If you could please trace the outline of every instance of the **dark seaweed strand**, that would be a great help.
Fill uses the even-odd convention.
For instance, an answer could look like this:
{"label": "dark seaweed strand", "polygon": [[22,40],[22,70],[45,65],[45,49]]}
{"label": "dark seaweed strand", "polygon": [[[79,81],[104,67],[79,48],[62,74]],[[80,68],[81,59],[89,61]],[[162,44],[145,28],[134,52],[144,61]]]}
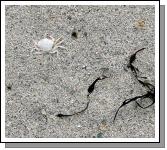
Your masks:
{"label": "dark seaweed strand", "polygon": [[151,106],[155,103],[155,101],[151,101],[153,102],[149,105],[145,107],[141,106],[136,100],[136,104],[141,108],[145,109]]}
{"label": "dark seaweed strand", "polygon": [[88,98],[90,94],[94,91],[95,85],[97,82],[97,81],[102,80],[107,78],[109,77],[103,76],[102,77],[98,77],[88,88],[88,94],[87,96]]}
{"label": "dark seaweed strand", "polygon": [[88,108],[90,102],[90,98],[89,101],[87,103],[86,107],[82,110],[78,112],[72,113],[74,114],[66,115],[62,114],[58,114],[57,117],[61,117],[59,118],[66,117],[73,116],[83,112]]}
{"label": "dark seaweed strand", "polygon": [[137,72],[139,72],[138,68],[134,66],[133,65],[132,63],[134,62],[136,58],[136,54],[141,51],[145,49],[146,48],[143,48],[137,51],[132,55],[131,54],[129,62],[127,66],[127,67],[131,69],[132,72],[134,72],[136,77],[137,77]]}
{"label": "dark seaweed strand", "polygon": [[74,115],[77,114],[82,113],[82,112],[86,111],[87,107],[88,108],[90,102],[90,98],[89,101],[87,103],[86,107],[82,110],[81,111],[74,114]]}
{"label": "dark seaweed strand", "polygon": [[73,115],[71,115],[59,114],[57,114],[57,117],[63,118],[61,117],[68,117]]}
{"label": "dark seaweed strand", "polygon": [[88,90],[88,94],[87,97],[94,91],[95,85],[98,80],[100,80],[100,77],[99,77],[89,86]]}
{"label": "dark seaweed strand", "polygon": [[152,101],[153,102],[149,105],[145,107],[143,107],[139,104],[140,103],[136,101],[136,104],[141,108],[145,109],[151,106],[155,103],[155,86],[150,83],[146,82],[144,82],[140,80],[137,78],[138,82],[143,85],[143,86],[148,88],[149,92],[148,90],[148,96],[145,98],[150,98]]}
{"label": "dark seaweed strand", "polygon": [[131,64],[135,61],[136,57],[136,54],[141,51],[145,49],[146,48],[141,48],[143,49],[140,49],[137,51],[132,55],[130,57],[129,63]]}
{"label": "dark seaweed strand", "polygon": [[[129,103],[134,101],[138,104],[140,105],[138,106],[144,109],[149,107],[154,104],[154,93],[151,93],[149,90],[146,94],[139,96],[137,96],[133,98],[125,100],[122,104],[118,109],[114,117],[114,122],[115,120],[117,115],[119,110],[120,110],[120,108],[128,104]],[[152,99],[153,103],[152,101],[152,105],[151,103],[150,105],[146,107],[142,107],[136,100],[141,99],[146,99],[144,98],[148,98]]]}
{"label": "dark seaweed strand", "polygon": [[[142,81],[138,79],[137,72],[138,70],[139,72],[138,68],[135,67],[131,64],[135,61],[136,57],[136,54],[140,51],[146,49],[144,48],[143,48],[139,50],[134,54],[130,57],[130,62],[129,60],[128,68],[130,68],[133,73],[134,73],[136,78],[137,78],[138,82],[149,89],[146,94],[141,96],[137,96],[133,98],[125,100],[122,104],[118,109],[115,114],[113,122],[114,122],[119,111],[121,107],[122,107],[133,101],[135,101],[139,107],[143,108],[143,109],[147,108],[151,106],[155,103],[155,86],[149,83],[145,82]],[[150,105],[146,107],[142,107],[137,101],[139,99],[146,99],[144,98],[149,98],[153,101],[152,102]],[[145,78],[147,77],[143,77],[141,78]]]}
{"label": "dark seaweed strand", "polygon": [[150,98],[152,101],[153,102],[149,105],[145,107],[142,107],[136,100],[136,104],[140,107],[144,109],[145,109],[151,106],[155,103],[155,89],[152,90],[154,91],[149,91],[147,92],[147,96],[142,99],[146,98]]}
{"label": "dark seaweed strand", "polygon": [[103,77],[99,77],[89,86],[88,91],[88,93],[87,97],[88,101],[86,107],[82,110],[78,112],[76,112],[72,114],[68,115],[62,114],[57,114],[57,117],[63,118],[61,117],[67,117],[71,116],[76,115],[83,112],[87,110],[88,107],[90,102],[89,95],[94,91],[95,85],[97,81],[102,80],[109,77],[103,76],[101,76]]}
{"label": "dark seaweed strand", "polygon": [[121,108],[129,103],[133,101],[137,101],[136,100],[143,97],[144,96],[146,96],[144,95],[142,96],[137,96],[133,98],[129,99],[126,99],[118,109],[115,114],[113,122],[114,122],[118,113],[120,109]]}
{"label": "dark seaweed strand", "polygon": [[[152,106],[155,102],[155,86],[150,83],[141,81],[141,80],[137,78],[139,78],[137,75],[136,77],[139,83],[143,85],[143,86],[148,88],[148,90],[149,90],[147,95],[149,95],[145,98],[149,98],[153,101],[152,102],[149,106],[145,107],[142,107],[136,100],[137,105],[142,108],[144,109],[149,107]],[[147,77],[139,77],[141,78],[145,78]],[[136,52],[138,52],[142,50],[141,48],[139,51]]]}
{"label": "dark seaweed strand", "polygon": [[146,82],[144,82],[140,80],[137,78],[138,82],[149,89],[149,90],[153,91],[152,90],[156,87],[150,83]]}
{"label": "dark seaweed strand", "polygon": [[[148,95],[149,96],[145,98],[149,98],[154,102],[145,108],[147,108],[155,103],[155,86],[150,83],[146,82],[144,82],[138,79],[139,77],[140,76],[137,76],[137,74],[136,70],[139,71],[138,68],[137,68],[131,64],[135,61],[136,57],[136,54],[140,51],[144,50],[146,48],[143,48],[135,52],[135,54],[131,55],[129,63],[128,67],[129,65],[130,67],[132,72],[135,73],[135,76],[140,84],[141,84],[145,87],[147,87],[152,94]],[[141,105],[137,102],[136,102],[140,108]],[[147,78],[145,77],[140,77],[141,78]]]}

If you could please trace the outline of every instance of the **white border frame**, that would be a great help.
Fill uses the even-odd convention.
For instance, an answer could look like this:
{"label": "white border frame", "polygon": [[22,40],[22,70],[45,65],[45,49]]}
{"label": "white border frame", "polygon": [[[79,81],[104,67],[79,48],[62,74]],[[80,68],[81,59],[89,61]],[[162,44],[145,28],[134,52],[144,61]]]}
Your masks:
{"label": "white border frame", "polygon": [[2,93],[1,98],[2,102],[1,103],[1,125],[2,129],[1,130],[1,134],[2,142],[123,142],[159,142],[159,88],[155,88],[155,100],[156,98],[155,105],[155,138],[98,138],[47,138],[6,138],[5,135],[5,5],[155,5],[155,80],[155,87],[159,87],[159,2],[157,1],[2,1],[1,4],[1,19],[2,17],[1,24],[1,31],[2,35],[1,42],[2,43],[1,48],[2,52],[1,59],[1,64],[2,70],[1,75],[2,79],[1,86]]}

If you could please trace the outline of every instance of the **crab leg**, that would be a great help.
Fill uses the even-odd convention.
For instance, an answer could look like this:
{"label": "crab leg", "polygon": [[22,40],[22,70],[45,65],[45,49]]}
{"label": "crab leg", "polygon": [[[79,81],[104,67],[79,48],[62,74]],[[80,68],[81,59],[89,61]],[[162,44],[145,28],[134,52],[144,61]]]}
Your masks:
{"label": "crab leg", "polygon": [[[33,42],[34,43],[35,49],[39,50],[39,48],[36,41],[34,39]],[[35,50],[33,49],[30,51],[33,52]]]}
{"label": "crab leg", "polygon": [[54,45],[58,45],[62,43],[63,42],[63,38],[61,37],[62,38],[58,38],[58,39],[54,41]]}
{"label": "crab leg", "polygon": [[54,39],[51,35],[47,35],[46,37],[52,39],[50,40],[54,41]]}
{"label": "crab leg", "polygon": [[56,52],[57,53],[57,57],[59,57],[59,53],[57,49],[55,49],[49,52],[52,54]]}
{"label": "crab leg", "polygon": [[35,50],[38,51],[38,52],[34,53],[37,54],[42,54],[42,52],[39,52],[40,51],[41,51],[39,47],[38,46],[37,42],[34,40],[33,41],[35,48],[36,49],[32,49],[31,52],[34,52]]}

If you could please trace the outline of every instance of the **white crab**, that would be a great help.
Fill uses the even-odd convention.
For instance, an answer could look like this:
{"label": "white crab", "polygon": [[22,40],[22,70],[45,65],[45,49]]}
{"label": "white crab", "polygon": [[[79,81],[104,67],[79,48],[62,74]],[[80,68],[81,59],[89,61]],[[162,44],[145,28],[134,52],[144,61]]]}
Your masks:
{"label": "white crab", "polygon": [[58,38],[57,40],[51,36],[48,36],[47,34],[46,38],[39,40],[38,42],[34,41],[35,46],[38,54],[45,53],[53,53],[57,52],[57,56],[58,55],[58,51],[57,48],[63,48],[65,47],[59,45],[63,42],[63,39],[62,38]]}

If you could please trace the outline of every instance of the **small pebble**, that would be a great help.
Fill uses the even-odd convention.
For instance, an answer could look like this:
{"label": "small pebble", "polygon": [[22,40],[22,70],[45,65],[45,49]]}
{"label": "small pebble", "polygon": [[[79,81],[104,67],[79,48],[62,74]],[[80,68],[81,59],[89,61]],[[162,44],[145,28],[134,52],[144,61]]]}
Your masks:
{"label": "small pebble", "polygon": [[77,125],[78,128],[83,127],[81,125]]}
{"label": "small pebble", "polygon": [[43,109],[42,108],[41,113],[44,115],[46,115],[46,111]]}
{"label": "small pebble", "polygon": [[103,136],[103,132],[102,134],[101,132],[97,134],[97,138],[102,138]]}

